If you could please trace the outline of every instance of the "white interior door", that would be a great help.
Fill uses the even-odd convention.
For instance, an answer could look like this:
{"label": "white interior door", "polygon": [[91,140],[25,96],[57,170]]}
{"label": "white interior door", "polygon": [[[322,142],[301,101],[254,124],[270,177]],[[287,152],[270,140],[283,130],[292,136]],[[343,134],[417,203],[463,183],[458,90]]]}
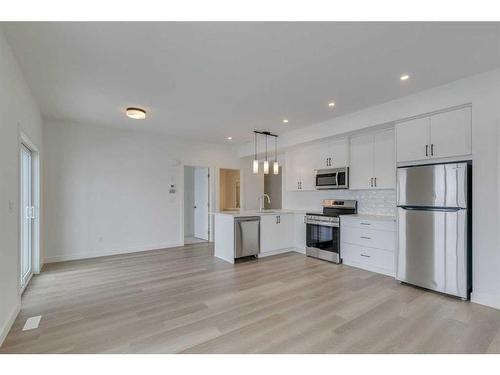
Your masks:
{"label": "white interior door", "polygon": [[22,219],[21,228],[21,252],[20,256],[21,274],[21,287],[23,291],[33,274],[33,229],[34,209],[33,204],[32,153],[30,149],[23,145],[21,145],[21,185],[20,214]]}
{"label": "white interior door", "polygon": [[194,236],[201,239],[208,240],[209,224],[209,217],[208,213],[209,205],[209,173],[208,168],[200,167],[196,167],[194,175],[194,206],[195,210],[194,215]]}

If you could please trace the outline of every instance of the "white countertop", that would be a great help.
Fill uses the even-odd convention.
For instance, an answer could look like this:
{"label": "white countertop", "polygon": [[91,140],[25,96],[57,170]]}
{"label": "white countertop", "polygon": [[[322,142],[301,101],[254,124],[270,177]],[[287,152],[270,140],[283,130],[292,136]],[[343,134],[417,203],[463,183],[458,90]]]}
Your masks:
{"label": "white countertop", "polygon": [[261,211],[257,210],[250,210],[228,211],[222,211],[210,212],[210,214],[217,215],[227,215],[235,217],[254,216],[276,215],[293,214],[304,214],[307,212],[303,210],[276,209]]}
{"label": "white countertop", "polygon": [[340,217],[363,219],[368,220],[389,221],[395,221],[396,217],[393,215],[380,215],[360,214],[351,215],[353,214],[349,215],[340,215]]}

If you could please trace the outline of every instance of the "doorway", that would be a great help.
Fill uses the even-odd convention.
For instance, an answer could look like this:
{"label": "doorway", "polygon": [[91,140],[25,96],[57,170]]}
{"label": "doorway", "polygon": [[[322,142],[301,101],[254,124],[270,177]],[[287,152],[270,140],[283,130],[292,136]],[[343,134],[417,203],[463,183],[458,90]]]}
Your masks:
{"label": "doorway", "polygon": [[210,230],[209,209],[210,183],[209,167],[191,166],[184,166],[184,243],[189,244],[207,242],[209,239]]}
{"label": "doorway", "polygon": [[240,210],[240,170],[230,169],[222,169],[222,167],[219,171],[219,199],[220,211],[235,211]]}
{"label": "doorway", "polygon": [[21,134],[20,145],[20,159],[19,163],[20,181],[19,179],[20,187],[19,194],[20,242],[19,269],[21,293],[25,290],[34,273],[38,273],[40,268],[39,251],[39,224],[37,208],[39,205],[39,166],[38,153],[36,147],[31,143],[27,137]]}

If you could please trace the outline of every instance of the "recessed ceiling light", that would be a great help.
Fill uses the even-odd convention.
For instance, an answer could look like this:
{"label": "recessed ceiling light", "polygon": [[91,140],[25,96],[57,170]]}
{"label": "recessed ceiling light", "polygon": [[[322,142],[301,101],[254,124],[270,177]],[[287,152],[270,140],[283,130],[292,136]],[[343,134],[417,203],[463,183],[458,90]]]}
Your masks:
{"label": "recessed ceiling light", "polygon": [[134,119],[141,120],[146,118],[146,111],[143,109],[135,107],[130,107],[126,109],[126,115],[130,118]]}
{"label": "recessed ceiling light", "polygon": [[409,79],[411,77],[407,74],[403,74],[405,75],[401,75],[400,79],[401,81],[405,81]]}
{"label": "recessed ceiling light", "polygon": [[331,107],[334,107],[335,106],[335,102],[331,102],[327,104],[329,105],[327,106]]}
{"label": "recessed ceiling light", "polygon": [[287,119],[283,119],[283,123],[287,123],[290,121]]}
{"label": "recessed ceiling light", "polygon": [[232,140],[232,137],[230,136],[226,138],[228,139],[226,140]]}

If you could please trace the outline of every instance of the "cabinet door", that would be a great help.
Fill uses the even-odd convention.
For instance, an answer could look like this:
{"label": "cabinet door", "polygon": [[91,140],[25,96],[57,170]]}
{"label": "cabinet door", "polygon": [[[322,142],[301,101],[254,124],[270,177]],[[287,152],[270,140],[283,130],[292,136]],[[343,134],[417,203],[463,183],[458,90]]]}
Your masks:
{"label": "cabinet door", "polygon": [[306,233],[305,214],[298,214],[298,213],[293,215],[294,217],[294,226],[293,230],[294,236],[294,247],[299,248],[297,249],[305,250],[306,242]]}
{"label": "cabinet door", "polygon": [[368,135],[363,135],[352,137],[350,143],[350,166],[349,177],[350,181],[349,186],[350,189],[370,189],[373,176],[373,134],[366,134]]}
{"label": "cabinet door", "polygon": [[286,153],[285,157],[285,161],[286,189],[288,191],[295,191],[299,190],[299,180],[297,160],[298,160],[298,151],[294,150]]}
{"label": "cabinet door", "polygon": [[260,223],[260,239],[261,247],[260,252],[264,253],[276,250],[278,245],[277,240],[279,238],[277,235],[277,220],[275,215],[262,215]]}
{"label": "cabinet door", "polygon": [[319,144],[314,147],[308,147],[309,155],[308,157],[312,160],[311,167],[314,169],[324,169],[331,168],[331,164],[333,157],[333,153],[332,142],[324,142]]}
{"label": "cabinet door", "polygon": [[285,214],[283,215],[279,215],[279,222],[277,226],[278,229],[276,234],[278,237],[278,243],[277,248],[280,249],[291,248],[294,244],[293,228],[294,229],[294,214]]}
{"label": "cabinet door", "polygon": [[395,155],[395,140],[394,129],[378,132],[374,134],[373,153],[373,168],[374,184],[374,188],[383,189],[395,188],[396,184]]}
{"label": "cabinet door", "polygon": [[428,159],[430,156],[430,150],[427,149],[430,147],[430,117],[417,119],[397,124],[396,127],[396,147],[397,161],[400,162],[420,160]]}
{"label": "cabinet door", "polygon": [[298,154],[298,169],[300,186],[299,191],[308,191],[315,190],[315,167],[317,158],[311,155],[318,155],[313,146],[307,146],[309,147],[302,148],[300,154]]}
{"label": "cabinet door", "polygon": [[471,108],[463,108],[461,109],[452,111],[431,116],[430,123],[430,134],[432,151],[431,156],[437,158],[467,155],[471,154]]}
{"label": "cabinet door", "polygon": [[331,167],[335,168],[348,166],[349,152],[348,153],[349,148],[349,144],[348,139],[343,139],[332,143],[332,149],[333,151]]}

